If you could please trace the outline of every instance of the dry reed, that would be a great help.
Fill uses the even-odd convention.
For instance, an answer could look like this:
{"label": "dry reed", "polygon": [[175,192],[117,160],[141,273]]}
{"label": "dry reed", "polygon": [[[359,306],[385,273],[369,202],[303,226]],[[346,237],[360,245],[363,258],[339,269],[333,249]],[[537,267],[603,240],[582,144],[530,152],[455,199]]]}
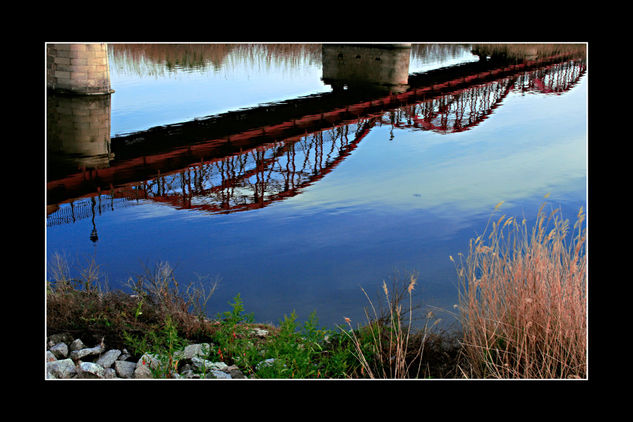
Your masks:
{"label": "dry reed", "polygon": [[168,263],[160,262],[152,269],[146,269],[145,273],[129,280],[128,284],[134,294],[125,293],[121,290],[110,291],[98,267],[93,261],[74,278],[71,274],[72,266],[65,257],[55,253],[49,263],[49,273],[46,285],[46,324],[48,333],[66,332],[84,339],[105,337],[110,345],[123,347],[125,340],[122,336],[124,332],[141,335],[163,324],[166,317],[171,318],[181,334],[189,338],[205,337],[213,328],[211,322],[205,318],[206,304],[214,292],[217,281],[210,285],[208,281],[200,280],[196,283],[190,283],[184,288],[179,286]]}
{"label": "dry reed", "polygon": [[463,375],[478,378],[543,378],[586,378],[587,327],[586,232],[582,207],[571,234],[567,220],[562,220],[559,208],[547,214],[543,211],[544,203],[539,210],[533,228],[529,230],[524,219],[519,223],[516,218],[503,216],[493,221],[490,234],[487,227],[483,234],[471,240],[467,259],[464,264],[462,256],[458,270],[460,282],[459,303],[463,333],[463,348],[470,366]]}
{"label": "dry reed", "polygon": [[[430,311],[421,330],[412,330],[412,316],[413,312],[412,293],[417,281],[416,276],[411,275],[405,292],[394,290],[391,295],[386,283],[383,281],[382,288],[388,308],[387,312],[378,312],[364,289],[362,290],[368,300],[372,310],[372,315],[365,309],[367,320],[367,325],[357,330],[353,330],[350,318],[345,318],[349,331],[342,330],[351,340],[354,346],[356,357],[362,368],[362,373],[370,378],[394,379],[413,378],[419,378],[422,373],[424,358],[425,348],[433,337],[434,346],[439,343],[432,335],[431,329],[439,320],[429,324],[433,316]],[[408,297],[408,309],[402,307],[401,300],[406,293]]]}

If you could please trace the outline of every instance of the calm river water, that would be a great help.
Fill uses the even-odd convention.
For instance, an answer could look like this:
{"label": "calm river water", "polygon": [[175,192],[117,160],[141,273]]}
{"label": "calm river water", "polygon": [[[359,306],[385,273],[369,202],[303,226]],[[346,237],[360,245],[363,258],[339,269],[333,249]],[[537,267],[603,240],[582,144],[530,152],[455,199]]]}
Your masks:
{"label": "calm river water", "polygon": [[[315,310],[320,324],[331,327],[347,318],[363,323],[368,303],[362,288],[375,300],[384,280],[407,279],[410,273],[418,274],[415,302],[451,310],[457,302],[457,275],[449,256],[467,253],[468,241],[482,232],[496,204],[504,200],[499,212],[532,220],[543,201],[574,223],[579,207],[587,208],[587,75],[583,62],[569,62],[464,86],[461,90],[413,100],[408,105],[359,110],[353,119],[349,113],[330,125],[306,125],[302,132],[281,132],[257,146],[243,144],[242,152],[204,149],[209,158],[186,160],[181,146],[204,145],[217,131],[236,123],[220,118],[238,110],[256,110],[264,105],[292,104],[293,116],[278,121],[274,110],[257,114],[261,122],[251,128],[269,126],[319,113],[294,99],[313,98],[318,107],[345,108],[329,97],[334,89],[323,81],[322,45],[190,45],[109,45],[109,59],[112,93],[109,105],[111,148],[114,153],[106,166],[139,175],[89,193],[70,194],[49,204],[46,232],[47,259],[62,254],[78,271],[94,258],[112,288],[124,288],[129,278],[167,261],[181,285],[194,281],[219,284],[207,307],[210,315],[225,311],[237,293],[257,321],[276,323],[294,310],[301,321]],[[420,75],[479,62],[468,45],[414,45],[410,53],[408,74]],[[219,118],[221,129],[207,135],[204,128],[195,130],[195,140],[168,131]],[[160,156],[165,170],[151,174],[140,172],[134,158]],[[160,148],[146,147],[161,126],[168,144]],[[64,123],[49,115],[48,127]],[[74,172],[64,171],[53,177],[63,178]],[[361,97],[346,106],[365,102]],[[449,322],[450,313],[440,315]]]}

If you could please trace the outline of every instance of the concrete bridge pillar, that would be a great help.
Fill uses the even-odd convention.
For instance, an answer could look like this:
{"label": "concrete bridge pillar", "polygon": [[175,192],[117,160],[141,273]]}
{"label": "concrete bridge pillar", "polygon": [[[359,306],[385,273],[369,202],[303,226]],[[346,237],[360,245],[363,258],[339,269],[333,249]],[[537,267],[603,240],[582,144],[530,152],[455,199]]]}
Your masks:
{"label": "concrete bridge pillar", "polygon": [[386,89],[392,91],[403,91],[407,89],[409,70],[411,44],[359,44],[355,45],[325,44],[322,49],[322,68],[323,74],[322,79],[326,84],[330,84],[335,90],[346,84],[350,89],[359,86]]}
{"label": "concrete bridge pillar", "polygon": [[107,94],[112,93],[107,50],[107,44],[102,43],[94,44],[47,44],[47,87],[57,92],[70,93],[84,95]]}

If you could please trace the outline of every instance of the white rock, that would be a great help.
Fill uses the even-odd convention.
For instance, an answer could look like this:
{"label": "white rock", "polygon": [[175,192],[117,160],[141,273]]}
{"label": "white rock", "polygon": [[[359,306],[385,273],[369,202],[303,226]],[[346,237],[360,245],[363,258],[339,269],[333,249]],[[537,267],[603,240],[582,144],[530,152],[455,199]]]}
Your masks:
{"label": "white rock", "polygon": [[267,336],[270,333],[266,330],[258,328],[254,328],[252,332],[255,336],[262,338]]}
{"label": "white rock", "polygon": [[138,379],[144,379],[153,378],[153,376],[152,372],[149,367],[150,366],[138,366],[140,367],[136,367],[133,373],[133,378]]}
{"label": "white rock", "polygon": [[57,361],[57,357],[50,351],[47,351],[46,354],[46,362],[50,362]]}
{"label": "white rock", "polygon": [[78,373],[77,369],[72,359],[65,359],[46,363],[47,373],[47,378],[70,378]]}
{"label": "white rock", "polygon": [[70,348],[71,352],[77,350],[85,349],[86,347],[84,343],[79,339],[75,339],[70,345]]}
{"label": "white rock", "polygon": [[236,365],[232,365],[225,369],[225,370],[230,376],[231,374],[231,378],[247,378]]}
{"label": "white rock", "polygon": [[150,353],[145,353],[145,354],[141,356],[141,357],[136,364],[137,368],[143,366],[149,366],[153,369],[155,369],[159,367],[160,363],[158,356],[155,355]]}
{"label": "white rock", "polygon": [[110,368],[117,359],[120,356],[122,352],[120,350],[116,349],[111,349],[113,350],[109,350],[101,356],[100,355],[99,359],[95,362],[105,368]]}
{"label": "white rock", "polygon": [[53,334],[48,337],[48,347],[51,347],[59,343],[69,343],[73,341],[72,337],[68,334]]}
{"label": "white rock", "polygon": [[113,379],[117,377],[117,376],[116,372],[114,368],[105,368],[104,370],[104,374],[103,378],[108,379]]}
{"label": "white rock", "polygon": [[191,359],[194,357],[200,358],[207,355],[211,349],[211,345],[208,343],[197,344],[189,345],[185,347],[184,351],[178,351],[174,353],[174,357],[179,360],[186,359]]}
{"label": "white rock", "polygon": [[207,371],[214,370],[223,371],[228,368],[228,365],[223,362],[214,362],[196,357],[192,357],[192,363],[194,368],[199,371]]}
{"label": "white rock", "polygon": [[124,361],[131,357],[131,356],[127,350],[128,349],[123,348],[122,353],[117,359],[118,360]]}
{"label": "white rock", "polygon": [[79,371],[79,378],[104,378],[105,370],[102,366],[92,362],[80,362],[78,366]]}
{"label": "white rock", "polygon": [[134,372],[134,378],[153,378],[151,369],[155,369],[159,367],[160,363],[158,358],[149,353],[145,353],[139,360],[136,365]]}
{"label": "white rock", "polygon": [[49,349],[58,359],[64,359],[68,357],[68,346],[64,342],[56,344]]}
{"label": "white rock", "polygon": [[123,378],[133,378],[134,374],[137,364],[134,362],[118,360],[114,362],[114,369],[118,377]]}
{"label": "white rock", "polygon": [[85,357],[89,356],[98,355],[102,353],[104,348],[100,345],[94,347],[90,348],[85,348],[78,350],[73,350],[70,354],[70,358],[76,361]]}
{"label": "white rock", "polygon": [[206,374],[205,378],[225,379],[232,379],[231,375],[219,370],[211,370],[210,372]]}

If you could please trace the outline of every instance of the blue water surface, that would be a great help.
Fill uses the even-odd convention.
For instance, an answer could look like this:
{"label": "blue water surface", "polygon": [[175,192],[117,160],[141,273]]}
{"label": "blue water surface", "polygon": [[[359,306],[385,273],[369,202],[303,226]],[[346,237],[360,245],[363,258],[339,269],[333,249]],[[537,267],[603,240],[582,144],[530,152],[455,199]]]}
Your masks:
{"label": "blue water surface", "polygon": [[[418,274],[415,300],[450,311],[457,302],[457,273],[449,257],[467,253],[468,241],[482,232],[497,203],[504,201],[496,213],[532,219],[543,202],[550,208],[560,207],[563,215],[573,221],[580,207],[586,208],[587,160],[587,128],[586,123],[587,79],[585,75],[574,88],[560,95],[511,92],[489,117],[468,131],[450,134],[375,125],[353,152],[330,173],[297,195],[256,210],[225,214],[175,208],[149,201],[99,214],[96,218],[46,228],[47,256],[59,253],[79,264],[95,258],[111,287],[124,286],[129,278],[160,262],[168,262],[181,284],[198,280],[209,285],[216,280],[219,284],[207,307],[210,314],[227,310],[229,302],[239,293],[248,312],[253,312],[257,321],[275,322],[295,310],[301,321],[315,310],[320,323],[332,327],[347,317],[358,323],[365,320],[364,308],[370,306],[362,289],[375,299],[383,281],[408,278],[410,273]],[[306,61],[290,71],[281,65],[259,68],[246,60],[229,68],[169,72],[159,77],[120,71],[112,64],[112,136],[252,106],[331,90],[321,80],[320,64]],[[477,59],[466,51],[444,59],[446,65]],[[411,71],[440,66],[413,60]],[[94,227],[98,233],[98,242],[89,240]],[[448,312],[441,317],[450,320]]]}

